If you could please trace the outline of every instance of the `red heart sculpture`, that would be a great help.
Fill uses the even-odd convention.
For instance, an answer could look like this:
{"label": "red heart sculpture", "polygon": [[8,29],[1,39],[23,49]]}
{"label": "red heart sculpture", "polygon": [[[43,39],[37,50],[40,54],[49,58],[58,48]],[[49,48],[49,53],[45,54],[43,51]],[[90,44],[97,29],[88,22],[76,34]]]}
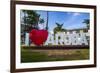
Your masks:
{"label": "red heart sculpture", "polygon": [[29,38],[31,39],[32,43],[33,43],[38,46],[42,45],[47,39],[48,35],[48,31],[46,30],[38,30],[34,29],[28,34],[30,35]]}

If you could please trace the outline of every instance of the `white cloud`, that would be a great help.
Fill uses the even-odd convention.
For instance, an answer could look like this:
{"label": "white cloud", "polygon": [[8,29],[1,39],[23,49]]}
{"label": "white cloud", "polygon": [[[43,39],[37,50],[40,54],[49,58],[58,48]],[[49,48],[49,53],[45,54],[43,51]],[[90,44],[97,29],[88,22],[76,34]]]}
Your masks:
{"label": "white cloud", "polygon": [[38,24],[38,26],[40,30],[43,29],[44,29],[44,24]]}
{"label": "white cloud", "polygon": [[81,14],[78,12],[68,12],[66,13],[73,16],[77,16]]}
{"label": "white cloud", "polygon": [[79,13],[74,13],[73,16],[79,16],[81,14]]}

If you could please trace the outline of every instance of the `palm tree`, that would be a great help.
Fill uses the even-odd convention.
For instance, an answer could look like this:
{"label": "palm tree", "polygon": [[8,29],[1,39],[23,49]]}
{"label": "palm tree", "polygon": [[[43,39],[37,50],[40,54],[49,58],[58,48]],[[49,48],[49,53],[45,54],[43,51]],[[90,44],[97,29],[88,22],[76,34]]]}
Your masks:
{"label": "palm tree", "polygon": [[88,19],[84,19],[83,24],[84,22],[89,30],[90,27],[90,20]]}
{"label": "palm tree", "polygon": [[66,32],[66,29],[62,28],[63,24],[56,23],[57,27],[54,28],[54,34],[58,32]]}

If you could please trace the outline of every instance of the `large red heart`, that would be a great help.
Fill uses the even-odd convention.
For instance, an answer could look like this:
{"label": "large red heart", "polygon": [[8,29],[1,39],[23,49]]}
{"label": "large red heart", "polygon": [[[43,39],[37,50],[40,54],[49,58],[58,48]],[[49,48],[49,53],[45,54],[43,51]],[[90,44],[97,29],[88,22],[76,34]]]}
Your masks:
{"label": "large red heart", "polygon": [[47,39],[48,35],[48,31],[46,30],[38,30],[34,29],[29,33],[30,37],[30,38],[32,42],[33,43],[38,46],[45,44],[44,43]]}

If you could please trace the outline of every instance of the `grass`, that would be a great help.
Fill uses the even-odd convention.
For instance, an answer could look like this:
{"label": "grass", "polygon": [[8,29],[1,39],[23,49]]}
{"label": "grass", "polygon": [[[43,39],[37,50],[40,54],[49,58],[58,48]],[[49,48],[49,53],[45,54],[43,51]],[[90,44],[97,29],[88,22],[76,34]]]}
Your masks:
{"label": "grass", "polygon": [[89,49],[77,49],[73,50],[75,49],[71,50],[34,50],[30,49],[32,50],[27,49],[23,49],[22,47],[21,52],[21,62],[26,62],[24,63],[29,62],[38,62],[53,61],[61,61],[76,60],[82,60],[89,59]]}

